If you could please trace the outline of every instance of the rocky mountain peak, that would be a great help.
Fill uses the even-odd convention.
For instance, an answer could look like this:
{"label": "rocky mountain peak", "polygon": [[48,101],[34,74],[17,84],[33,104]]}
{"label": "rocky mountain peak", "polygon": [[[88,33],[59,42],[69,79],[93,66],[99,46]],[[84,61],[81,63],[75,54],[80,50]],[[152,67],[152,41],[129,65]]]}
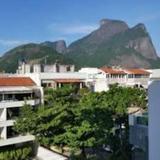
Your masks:
{"label": "rocky mountain peak", "polygon": [[111,21],[108,19],[104,19],[100,20],[100,26],[106,25]]}
{"label": "rocky mountain peak", "polygon": [[116,27],[117,30],[124,31],[127,29],[128,29],[128,25],[123,21],[117,20],[106,19],[102,19],[101,21],[100,19],[100,28],[110,28],[114,27],[112,28]]}
{"label": "rocky mountain peak", "polygon": [[97,40],[101,42],[101,40],[105,40],[104,39],[106,40],[110,38],[112,36],[118,33],[126,31],[128,29],[128,25],[124,22],[119,20],[103,19],[100,21],[100,25],[99,29],[98,29],[94,32],[92,34],[96,39]]}
{"label": "rocky mountain peak", "polygon": [[144,24],[142,23],[138,23],[137,25],[132,28],[137,29],[141,29],[145,31],[146,33],[147,31],[147,30]]}
{"label": "rocky mountain peak", "polygon": [[66,43],[64,40],[60,40],[55,42],[56,47],[56,51],[60,53],[65,53],[67,48]]}
{"label": "rocky mountain peak", "polygon": [[65,53],[67,48],[66,43],[64,40],[59,40],[54,42],[48,41],[46,41],[42,43],[41,44],[45,46],[48,46],[56,50],[57,52],[65,54],[63,53]]}
{"label": "rocky mountain peak", "polygon": [[[105,19],[100,20],[100,27],[88,35],[76,41],[69,45],[68,53],[73,57],[77,64],[82,65],[99,66],[107,64],[111,65],[115,64],[127,67],[145,67],[147,68],[154,65],[152,61],[154,61],[158,64],[160,63],[159,58],[156,53],[152,40],[144,24],[140,23],[135,26],[131,28],[123,21],[119,20]],[[85,60],[88,58],[88,61],[83,61],[85,56]]]}

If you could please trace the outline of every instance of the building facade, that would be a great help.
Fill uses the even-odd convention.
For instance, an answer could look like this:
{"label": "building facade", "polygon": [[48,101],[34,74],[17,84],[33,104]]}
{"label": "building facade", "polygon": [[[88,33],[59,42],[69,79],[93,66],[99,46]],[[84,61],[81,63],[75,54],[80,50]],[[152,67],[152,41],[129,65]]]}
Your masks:
{"label": "building facade", "polygon": [[149,88],[148,88],[149,106],[148,108],[149,112],[149,160],[159,160],[160,158],[160,154],[159,150],[160,146],[160,141],[159,137],[160,133],[159,121],[160,107],[160,80],[156,80],[150,82]]}
{"label": "building facade", "polygon": [[99,69],[103,70],[106,74],[106,75],[108,83],[109,84],[117,83],[121,85],[122,86],[131,86],[131,87],[135,86],[139,87],[148,88],[148,84],[150,77],[151,72],[148,71],[144,69],[126,69],[110,67],[103,67]]}
{"label": "building facade", "polygon": [[21,62],[21,64],[20,62],[17,70],[16,73],[19,74],[35,73],[43,73],[41,72],[48,73],[57,73],[74,72],[75,70],[75,66],[73,65],[65,65],[57,63],[51,65],[43,64],[44,65],[40,64],[30,64],[23,62]]}
{"label": "building facade", "polygon": [[20,108],[26,104],[30,105],[34,107],[42,103],[43,103],[42,96],[42,88],[37,86],[36,84],[31,78],[27,77],[7,76],[2,76],[4,77],[0,77],[0,149],[7,146],[13,146],[20,145],[24,143],[32,143],[35,139],[35,137],[31,135],[19,135],[13,130],[13,126],[16,118],[19,116]]}

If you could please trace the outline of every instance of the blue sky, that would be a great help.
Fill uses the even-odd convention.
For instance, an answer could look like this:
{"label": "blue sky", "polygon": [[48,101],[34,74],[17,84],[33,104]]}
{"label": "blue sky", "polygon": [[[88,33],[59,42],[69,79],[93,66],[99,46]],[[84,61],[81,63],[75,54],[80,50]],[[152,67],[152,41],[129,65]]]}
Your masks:
{"label": "blue sky", "polygon": [[140,22],[145,24],[151,36],[157,51],[160,54],[160,1],[158,0],[146,1],[148,0],[91,0],[1,0],[0,3],[0,54],[2,54],[8,50],[18,45],[30,42],[40,42],[48,40],[51,41],[62,39],[66,40],[68,44],[77,39],[89,33],[95,29],[98,28],[100,19],[106,18],[113,19],[118,19],[126,21],[130,27],[135,25]]}

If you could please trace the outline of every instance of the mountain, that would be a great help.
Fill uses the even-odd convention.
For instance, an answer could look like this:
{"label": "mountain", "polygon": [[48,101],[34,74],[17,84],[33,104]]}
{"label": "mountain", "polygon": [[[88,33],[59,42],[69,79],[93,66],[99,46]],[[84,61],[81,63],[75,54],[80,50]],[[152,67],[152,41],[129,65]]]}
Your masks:
{"label": "mountain", "polygon": [[47,41],[46,41],[42,43],[41,44],[41,45],[50,47],[57,51],[58,52],[64,54],[65,53],[67,48],[66,44],[64,40],[60,40],[58,41],[53,42]]}
{"label": "mountain", "polygon": [[157,55],[150,36],[144,24],[138,24],[130,29],[125,22],[117,20],[104,19],[100,21],[100,27],[88,35],[70,44],[67,50],[68,55],[75,61],[78,66],[88,66],[99,67],[105,65],[119,65],[125,67],[131,68],[140,67],[147,68],[160,66],[160,60]]}
{"label": "mountain", "polygon": [[13,72],[17,69],[19,59],[20,60],[25,60],[30,63],[53,63],[58,60],[61,63],[67,63],[65,64],[74,63],[78,68],[86,66],[93,67],[100,67],[106,65],[116,65],[129,68],[136,68],[140,67],[145,68],[156,68],[160,67],[160,59],[157,55],[153,44],[150,36],[144,24],[140,23],[133,27],[129,27],[126,22],[119,20],[101,19],[99,28],[86,36],[72,43],[67,47],[64,40],[54,42],[46,41],[42,43],[38,44],[32,43],[24,45],[19,46],[9,51],[3,55],[0,59],[0,71]]}
{"label": "mountain", "polygon": [[51,64],[55,63],[57,61],[60,63],[66,64],[70,64],[74,62],[73,61],[65,56],[65,55],[59,53],[51,47],[46,46],[41,44],[29,43],[31,44],[22,45],[15,48],[4,54],[0,59],[0,71],[11,72],[15,72],[18,66],[18,61],[24,60],[28,62],[29,63],[40,63],[45,64],[43,63]]}

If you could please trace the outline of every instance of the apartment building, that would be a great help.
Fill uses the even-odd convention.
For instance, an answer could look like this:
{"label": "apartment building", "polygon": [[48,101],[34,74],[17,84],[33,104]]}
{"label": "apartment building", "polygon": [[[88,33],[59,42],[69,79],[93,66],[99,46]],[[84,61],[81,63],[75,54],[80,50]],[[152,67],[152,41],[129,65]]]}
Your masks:
{"label": "apartment building", "polygon": [[85,74],[86,75],[85,84],[85,85],[93,91],[96,92],[106,91],[110,88],[109,87],[107,79],[106,74],[103,70],[96,68],[82,68],[78,71],[80,75],[81,74]]}
{"label": "apartment building", "polygon": [[41,87],[36,85],[36,84],[31,78],[27,77],[23,77],[10,75],[6,76],[1,76],[0,79],[0,148],[2,147],[19,145],[23,143],[32,143],[35,139],[35,137],[31,135],[20,136],[13,130],[13,126],[15,121],[15,118],[19,116],[20,108],[25,105],[23,104],[28,104],[34,107],[43,102],[42,92],[43,92]]}
{"label": "apartment building", "polygon": [[107,83],[106,77],[106,73],[101,70],[97,68],[83,68],[77,72],[68,72],[58,73],[50,72],[32,73],[27,73],[23,75],[31,77],[38,85],[45,87],[50,87],[56,89],[64,86],[69,84],[72,85],[76,86],[79,88],[87,87],[93,91],[98,92],[102,91],[106,91],[109,89]]}
{"label": "apartment building", "polygon": [[[160,154],[159,150],[160,146],[160,142],[159,138],[160,132],[159,121],[160,105],[159,107],[160,101],[160,97],[159,99],[160,91],[160,69],[153,69],[151,70],[147,70],[151,73],[150,75],[148,89],[148,115],[132,115],[128,116],[131,118],[129,120],[130,128],[132,128],[132,126],[137,129],[137,125],[140,130],[137,130],[130,129],[130,142],[135,146],[137,147],[138,146],[143,149],[148,147],[148,159],[151,160],[159,160],[160,158]],[[136,119],[136,117],[140,117],[140,119],[145,119],[145,123],[142,124],[132,123],[133,121],[134,123],[133,118]],[[148,142],[148,143],[145,142],[149,141]]]}
{"label": "apartment building", "polygon": [[105,66],[99,69],[103,70],[106,74],[106,76],[108,84],[118,83],[119,84],[123,86],[134,86],[146,88],[148,87],[148,84],[150,77],[151,72],[148,71],[144,69],[139,68],[135,69],[125,69],[113,67],[105,67]]}

